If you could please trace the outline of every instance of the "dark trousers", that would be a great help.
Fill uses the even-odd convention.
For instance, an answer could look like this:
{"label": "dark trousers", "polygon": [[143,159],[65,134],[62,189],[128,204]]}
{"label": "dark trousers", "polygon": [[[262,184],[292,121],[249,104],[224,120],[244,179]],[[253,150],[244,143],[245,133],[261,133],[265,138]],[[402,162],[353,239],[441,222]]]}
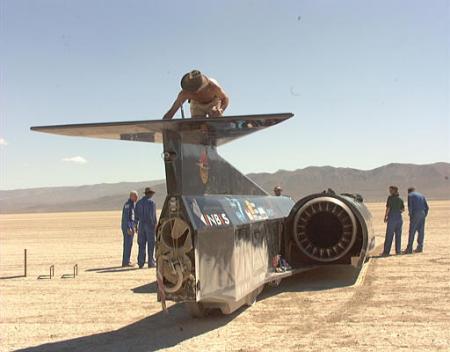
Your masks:
{"label": "dark trousers", "polygon": [[414,242],[415,233],[418,232],[417,244],[417,249],[423,250],[424,240],[425,232],[424,234],[425,220],[425,211],[421,211],[411,215],[410,218],[409,235],[408,242],[408,250],[412,250]]}
{"label": "dark trousers", "polygon": [[128,229],[126,229],[122,228],[123,236],[123,250],[122,265],[128,265],[130,261],[130,259],[132,247],[133,242],[134,234],[130,235],[127,233]]}
{"label": "dark trousers", "polygon": [[141,268],[145,263],[146,257],[146,251],[148,254],[148,266],[155,266],[154,252],[155,240],[155,229],[153,225],[144,223],[139,223],[138,234],[138,244],[139,248],[138,257],[138,264]]}
{"label": "dark trousers", "polygon": [[384,245],[384,249],[383,253],[388,254],[390,253],[393,240],[395,234],[395,251],[398,255],[401,251],[401,241],[402,229],[403,221],[401,217],[397,218],[388,218],[386,233]]}

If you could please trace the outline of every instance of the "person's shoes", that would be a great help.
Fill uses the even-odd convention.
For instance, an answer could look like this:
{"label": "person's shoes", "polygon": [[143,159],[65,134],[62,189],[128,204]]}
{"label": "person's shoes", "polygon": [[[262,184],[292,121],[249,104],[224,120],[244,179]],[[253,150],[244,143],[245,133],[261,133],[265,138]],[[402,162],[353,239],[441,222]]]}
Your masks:
{"label": "person's shoes", "polygon": [[156,267],[156,263],[154,261],[153,263],[149,263],[148,267],[151,268],[155,268]]}
{"label": "person's shoes", "polygon": [[383,252],[380,256],[383,257],[387,257],[391,255],[388,253]]}
{"label": "person's shoes", "polygon": [[401,255],[403,253],[400,251],[395,253],[397,254],[395,255]]}
{"label": "person's shoes", "polygon": [[144,266],[145,265],[139,265],[139,269],[142,269]]}
{"label": "person's shoes", "polygon": [[412,254],[412,249],[408,248],[406,248],[403,252],[403,254],[408,254],[406,255],[411,254]]}
{"label": "person's shoes", "polygon": [[122,264],[122,267],[134,267],[135,265],[130,262],[131,263],[126,264]]}
{"label": "person's shoes", "polygon": [[420,248],[416,248],[414,251],[414,253],[422,253],[423,251],[424,250]]}

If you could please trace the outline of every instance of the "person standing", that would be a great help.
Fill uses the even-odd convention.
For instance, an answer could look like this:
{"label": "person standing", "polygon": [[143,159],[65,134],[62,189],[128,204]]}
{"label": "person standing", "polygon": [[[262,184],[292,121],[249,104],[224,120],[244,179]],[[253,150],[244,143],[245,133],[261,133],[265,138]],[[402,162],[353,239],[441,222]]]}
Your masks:
{"label": "person standing", "polygon": [[389,256],[391,249],[394,236],[395,234],[395,251],[397,255],[401,254],[401,238],[403,221],[402,216],[403,211],[405,210],[404,203],[401,197],[399,196],[398,187],[394,186],[389,186],[389,194],[386,205],[386,210],[385,214],[384,221],[387,225],[383,252],[381,256]]}
{"label": "person standing", "polygon": [[122,214],[121,227],[123,235],[123,246],[122,267],[133,267],[134,265],[130,263],[130,259],[133,241],[134,235],[136,231],[135,212],[135,204],[138,198],[138,193],[135,191],[131,191],[128,199],[125,203],[123,207]]}
{"label": "person standing", "polygon": [[418,231],[417,248],[413,251],[417,253],[423,252],[424,240],[425,232],[424,234],[425,224],[425,220],[428,214],[429,208],[425,197],[420,193],[415,191],[415,187],[409,187],[408,190],[408,210],[410,219],[409,234],[407,249],[403,252],[406,254],[412,254],[415,234]]}
{"label": "person standing", "polygon": [[148,255],[148,267],[155,267],[154,251],[155,241],[155,232],[157,223],[156,214],[156,203],[151,199],[155,192],[148,186],[145,190],[145,195],[136,203],[136,215],[138,222],[138,244],[139,250],[137,259],[139,268],[143,268],[146,258],[146,250]]}

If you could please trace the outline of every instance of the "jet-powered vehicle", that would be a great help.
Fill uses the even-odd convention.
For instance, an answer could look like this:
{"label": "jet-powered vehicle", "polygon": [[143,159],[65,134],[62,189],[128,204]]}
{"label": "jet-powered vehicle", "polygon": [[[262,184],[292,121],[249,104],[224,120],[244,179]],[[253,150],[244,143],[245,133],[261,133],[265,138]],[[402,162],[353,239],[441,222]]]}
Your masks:
{"label": "jet-powered vehicle", "polygon": [[[194,316],[201,316],[209,309],[218,308],[226,315],[246,304],[252,304],[266,283],[279,282],[282,278],[323,265],[352,265],[357,269],[362,267],[370,250],[375,246],[370,213],[359,195],[345,194],[338,195],[331,190],[307,196],[295,203],[290,197],[272,196],[232,166],[218,154],[217,147],[233,140],[278,124],[292,117],[291,113],[275,114],[235,116],[216,118],[139,121],[32,127],[34,131],[65,135],[143,142],[163,142],[163,154],[166,176],[167,196],[160,216],[156,234],[156,246],[155,255],[157,264],[158,298],[165,305],[165,300],[184,302]],[[291,267],[281,272],[275,269],[277,258],[284,258]]]}

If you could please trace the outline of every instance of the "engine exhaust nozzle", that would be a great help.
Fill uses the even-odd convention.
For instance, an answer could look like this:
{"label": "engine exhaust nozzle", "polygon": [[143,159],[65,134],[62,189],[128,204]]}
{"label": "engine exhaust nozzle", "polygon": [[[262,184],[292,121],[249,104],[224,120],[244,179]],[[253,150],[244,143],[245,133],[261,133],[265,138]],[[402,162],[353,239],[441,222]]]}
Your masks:
{"label": "engine exhaust nozzle", "polygon": [[307,257],[315,262],[328,263],[337,261],[347,255],[354,245],[357,235],[357,221],[351,209],[342,201],[333,197],[323,196],[319,196],[308,201],[300,207],[294,217],[292,233],[295,241],[300,251]]}

